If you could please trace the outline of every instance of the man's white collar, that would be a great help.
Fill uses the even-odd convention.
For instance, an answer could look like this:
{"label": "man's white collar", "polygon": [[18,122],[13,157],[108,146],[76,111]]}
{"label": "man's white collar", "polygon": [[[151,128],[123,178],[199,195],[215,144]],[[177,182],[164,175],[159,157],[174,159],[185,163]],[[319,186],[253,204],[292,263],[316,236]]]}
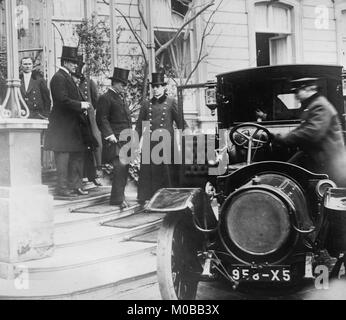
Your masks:
{"label": "man's white collar", "polygon": [[70,71],[64,67],[62,66],[60,66],[60,70],[61,69],[67,73],[68,74],[70,74]]}

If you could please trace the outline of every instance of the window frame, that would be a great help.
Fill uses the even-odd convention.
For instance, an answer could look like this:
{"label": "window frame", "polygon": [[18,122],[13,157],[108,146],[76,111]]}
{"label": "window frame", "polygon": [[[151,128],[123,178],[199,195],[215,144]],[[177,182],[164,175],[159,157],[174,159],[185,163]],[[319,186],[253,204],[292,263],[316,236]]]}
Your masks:
{"label": "window frame", "polygon": [[[184,34],[187,30],[190,33],[189,38],[189,49],[190,65],[190,69],[192,69],[193,65],[192,66],[193,60],[193,31],[195,30],[191,29],[187,29],[183,31],[182,31],[180,36]],[[154,35],[156,32],[160,32],[173,33],[178,31],[178,29],[173,28],[155,27],[154,30]],[[176,79],[180,79],[178,78],[173,78]],[[186,78],[181,78],[184,79]]]}
{"label": "window frame", "polygon": [[[188,5],[184,5],[183,3],[178,0],[171,0],[170,2],[170,6],[172,14],[176,14],[182,17],[186,17],[185,16],[188,10]],[[174,9],[174,5],[173,2],[178,3],[180,3],[181,8],[182,7],[186,7],[186,12],[184,8],[184,13],[178,11]],[[191,4],[192,0],[191,0],[186,0],[189,1]]]}
{"label": "window frame", "polygon": [[[291,35],[292,57],[292,63],[302,63],[303,61],[302,32],[302,22],[300,18],[301,12],[301,5],[299,1],[295,0],[280,0],[275,2],[275,5],[281,5],[290,8],[291,14],[291,27],[292,31]],[[249,25],[248,23],[248,27],[249,48],[250,62],[250,67],[256,67],[257,63],[256,34],[256,29],[255,8],[256,4],[263,3],[270,3],[270,1],[256,0],[246,0],[246,4],[247,8]]]}

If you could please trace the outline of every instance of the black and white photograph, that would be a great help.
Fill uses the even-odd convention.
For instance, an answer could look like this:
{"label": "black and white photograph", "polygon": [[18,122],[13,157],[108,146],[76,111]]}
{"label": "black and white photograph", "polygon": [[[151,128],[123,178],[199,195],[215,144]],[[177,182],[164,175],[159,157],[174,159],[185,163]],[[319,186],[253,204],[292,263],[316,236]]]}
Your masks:
{"label": "black and white photograph", "polygon": [[124,302],[123,315],[130,319],[147,316],[155,318],[203,315],[213,318],[227,313],[228,301],[283,300],[346,300],[346,0],[0,0],[0,300],[107,300]]}

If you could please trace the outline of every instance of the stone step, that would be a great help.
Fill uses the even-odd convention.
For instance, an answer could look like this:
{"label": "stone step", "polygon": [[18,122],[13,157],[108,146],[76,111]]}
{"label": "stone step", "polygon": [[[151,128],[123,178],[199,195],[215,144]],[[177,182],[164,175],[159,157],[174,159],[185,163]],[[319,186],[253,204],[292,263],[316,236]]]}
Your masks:
{"label": "stone step", "polygon": [[[123,286],[135,281],[153,281],[156,271],[156,255],[151,251],[147,251],[132,256],[128,256],[96,264],[92,264],[76,269],[68,269],[54,272],[54,277],[52,276],[46,279],[36,277],[41,274],[39,272],[35,278],[29,279],[33,275],[29,274],[28,282],[23,281],[21,289],[15,286],[18,282],[11,280],[0,280],[0,299],[70,299],[100,299],[105,299],[110,296],[114,296]],[[140,260],[140,268],[137,266]]]}
{"label": "stone step", "polygon": [[162,222],[162,219],[157,221],[138,226],[130,229],[123,228],[107,227],[108,226],[95,225],[95,222],[90,222],[86,223],[81,226],[79,224],[70,226],[65,228],[60,228],[56,229],[55,238],[55,247],[57,250],[69,247],[82,246],[87,246],[92,243],[109,240],[114,240],[121,241],[140,234],[147,232],[153,231],[160,227]]}
{"label": "stone step", "polygon": [[74,247],[64,248],[64,250],[57,250],[52,257],[38,261],[31,261],[20,265],[27,270],[32,280],[49,280],[52,276],[57,277],[61,272],[70,271],[76,271],[84,269],[90,266],[97,265],[101,268],[104,263],[125,259],[129,257],[141,255],[144,253],[148,253],[155,252],[156,248],[156,243],[126,242],[119,242],[112,240],[108,240],[101,243],[95,243],[82,247]]}
{"label": "stone step", "polygon": [[[83,208],[79,208],[79,212],[69,211],[61,212],[60,214],[56,214],[54,219],[56,229],[69,227],[69,226],[80,225],[87,223],[93,222],[97,224],[103,223],[104,221],[119,218],[119,219],[136,213],[140,210],[140,206],[135,202],[129,202],[130,206],[129,208],[121,210],[119,207],[110,207],[108,201],[97,204],[93,204],[98,206],[96,208],[105,207],[105,213],[83,213]],[[92,210],[93,206],[90,206],[85,209]]]}
{"label": "stone step", "polygon": [[62,200],[54,200],[54,210],[56,214],[63,213],[67,211],[72,211],[81,208],[109,201],[111,189],[111,187],[101,187],[99,191],[91,193],[87,196],[83,196]]}

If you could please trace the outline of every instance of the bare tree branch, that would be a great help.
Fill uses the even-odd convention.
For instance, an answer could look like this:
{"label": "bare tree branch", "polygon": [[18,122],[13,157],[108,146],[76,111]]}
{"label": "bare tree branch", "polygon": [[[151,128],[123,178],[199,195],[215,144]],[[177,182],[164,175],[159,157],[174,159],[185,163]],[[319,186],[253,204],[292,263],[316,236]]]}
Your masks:
{"label": "bare tree branch", "polygon": [[[183,62],[188,60],[183,58],[182,61],[178,61],[177,57],[174,50],[175,50],[172,46],[179,38],[180,35],[184,32],[183,42],[189,41],[190,32],[192,28],[191,24],[207,10],[215,4],[215,0],[211,0],[206,4],[198,5],[198,7],[194,1],[182,0],[178,0],[183,4],[188,6],[188,10],[185,16],[182,24],[170,40],[163,44],[161,42],[155,34],[155,42],[159,47],[154,54],[158,58],[165,50],[170,49],[171,53],[170,58],[173,59],[172,63],[179,75],[180,80],[182,80],[182,73],[186,72],[186,66]],[[202,34],[200,46],[196,62],[186,79],[185,83],[188,83],[195,72],[208,55],[209,54],[202,54],[206,39],[213,29],[215,25],[214,23],[211,27],[211,20],[223,2],[223,0],[221,0],[218,5],[213,11],[205,22],[205,27]],[[145,63],[145,75],[144,73],[145,82],[148,78],[148,57],[146,43],[138,33],[129,18],[117,8],[113,8],[125,21],[140,47]],[[146,29],[147,29],[147,25],[143,11],[143,1],[138,0],[138,11],[140,19]],[[109,5],[109,1],[103,0],[104,3]],[[186,44],[184,44],[185,52],[187,48]],[[130,7],[134,4],[131,0]],[[182,68],[182,72],[177,71]],[[177,65],[181,63],[181,66]]]}
{"label": "bare tree branch", "polygon": [[52,24],[59,34],[60,37],[63,44],[64,45],[65,45],[64,40],[64,39],[61,32],[57,26],[53,21]]}
{"label": "bare tree branch", "polygon": [[192,22],[205,11],[210,7],[214,5],[214,0],[204,7],[181,26],[175,34],[173,38],[168,41],[163,45],[156,51],[156,56],[160,55],[164,50],[165,50],[177,40],[180,34],[184,29],[184,28]]}
{"label": "bare tree branch", "polygon": [[140,0],[138,0],[138,11],[139,15],[144,27],[145,27],[146,31],[148,29],[146,21],[144,17],[144,15],[142,11],[142,1]]}
{"label": "bare tree branch", "polygon": [[[120,14],[120,15],[125,21],[129,28],[131,32],[134,36],[140,47],[144,58],[146,63],[148,63],[148,60],[147,55],[145,49],[145,44],[143,40],[137,33],[135,29],[130,21],[131,20],[127,18],[124,13],[119,10],[118,8],[114,8],[114,10]],[[110,3],[105,0],[101,0],[107,5]]]}
{"label": "bare tree branch", "polygon": [[208,55],[209,54],[206,54],[202,56],[203,49],[205,41],[208,35],[211,33],[215,26],[215,24],[212,25],[208,32],[207,30],[210,25],[212,19],[220,7],[224,0],[221,0],[218,5],[213,11],[208,18],[205,25],[201,38],[201,42],[198,56],[197,61],[195,65],[192,69],[185,82],[185,84],[188,84],[192,76],[199,66]]}
{"label": "bare tree branch", "polygon": [[132,27],[127,18],[119,9],[115,8],[113,9],[120,14],[127,24],[132,34],[133,34],[137,41],[140,47],[144,58],[147,63],[148,60],[147,55],[145,49],[143,45],[143,41],[137,33]]}

